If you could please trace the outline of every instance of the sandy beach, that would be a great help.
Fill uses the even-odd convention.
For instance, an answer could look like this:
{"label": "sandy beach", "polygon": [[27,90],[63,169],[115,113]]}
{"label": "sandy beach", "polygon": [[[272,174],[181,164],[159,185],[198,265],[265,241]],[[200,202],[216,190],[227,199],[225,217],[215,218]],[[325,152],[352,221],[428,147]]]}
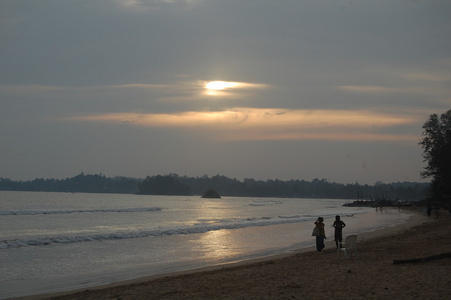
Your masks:
{"label": "sandy beach", "polygon": [[[325,251],[319,253],[310,248],[286,255],[275,256],[256,260],[162,276],[157,276],[77,291],[21,298],[25,299],[81,299],[242,299],[447,299],[451,292],[451,234],[451,219],[445,211],[438,219],[429,218],[415,209],[412,217],[407,223],[375,232],[359,235],[358,250],[359,256],[347,260],[341,255],[338,260],[334,241],[327,240]],[[430,258],[417,261],[394,264],[394,261],[415,259]],[[448,253],[447,257],[436,257],[444,253]]]}

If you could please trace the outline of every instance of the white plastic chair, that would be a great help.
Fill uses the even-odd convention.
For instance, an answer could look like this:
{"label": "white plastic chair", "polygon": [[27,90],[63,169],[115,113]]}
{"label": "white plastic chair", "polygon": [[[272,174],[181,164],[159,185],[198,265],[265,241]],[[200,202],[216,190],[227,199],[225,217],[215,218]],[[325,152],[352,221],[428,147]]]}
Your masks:
{"label": "white plastic chair", "polygon": [[339,247],[337,250],[337,259],[339,259],[340,253],[341,252],[343,252],[346,259],[348,259],[348,251],[349,253],[349,258],[352,257],[352,252],[356,252],[355,253],[358,258],[357,245],[357,235],[351,235],[347,237],[346,238],[345,243],[339,243]]}

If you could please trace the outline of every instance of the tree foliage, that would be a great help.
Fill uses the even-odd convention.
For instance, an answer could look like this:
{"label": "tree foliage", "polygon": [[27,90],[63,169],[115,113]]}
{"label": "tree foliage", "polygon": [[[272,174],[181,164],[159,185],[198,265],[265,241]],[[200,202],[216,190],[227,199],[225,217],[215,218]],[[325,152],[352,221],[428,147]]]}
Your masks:
{"label": "tree foliage", "polygon": [[45,179],[39,178],[29,181],[13,181],[9,179],[0,178],[0,190],[19,191],[34,191],[57,192],[73,192],[96,193],[127,193],[125,194],[135,193],[138,191],[137,184],[138,183],[137,179],[121,177],[108,178],[101,174],[97,174],[91,175],[82,173],[73,177],[59,180],[57,179]]}
{"label": "tree foliage", "polygon": [[418,183],[402,182],[386,184],[378,182],[374,185],[362,185],[358,183],[350,184],[341,184],[329,181],[325,179],[315,179],[310,182],[303,180],[294,180],[284,181],[276,179],[260,180],[251,179],[247,178],[242,181],[222,175],[195,177],[180,176],[176,174],[162,175],[148,177],[138,185],[140,194],[179,195],[203,195],[208,189],[212,189],[218,192],[220,196],[253,197],[303,198],[355,199],[357,197],[363,197],[367,199],[387,199],[420,200],[426,196],[426,192],[428,187],[428,183]]}
{"label": "tree foliage", "polygon": [[148,176],[145,180],[138,184],[139,194],[165,195],[190,195],[190,187],[187,185],[177,180],[178,176],[170,174],[172,175],[164,176],[159,175],[155,176]]}
{"label": "tree foliage", "polygon": [[258,180],[247,178],[242,181],[221,175],[194,177],[180,176],[176,174],[149,176],[144,179],[122,177],[108,178],[101,174],[91,175],[82,173],[71,178],[61,179],[35,179],[31,181],[13,181],[9,179],[0,178],[0,190],[19,191],[77,192],[100,193],[121,193],[159,195],[202,195],[209,189],[215,189],[221,196],[305,198],[353,199],[357,198],[374,199],[386,198],[393,199],[412,200],[416,201],[425,198],[429,183],[400,182],[386,184],[378,181],[375,185],[362,185],[358,183],[350,184],[342,184],[329,181],[325,179],[315,179],[311,181],[299,180],[293,180],[285,181],[276,179]]}
{"label": "tree foliage", "polygon": [[431,177],[432,196],[437,200],[442,201],[451,196],[451,109],[439,116],[435,114],[430,115],[428,120],[423,124],[423,133],[421,141],[419,143],[424,150],[423,155],[424,160],[427,164],[421,174],[423,178]]}

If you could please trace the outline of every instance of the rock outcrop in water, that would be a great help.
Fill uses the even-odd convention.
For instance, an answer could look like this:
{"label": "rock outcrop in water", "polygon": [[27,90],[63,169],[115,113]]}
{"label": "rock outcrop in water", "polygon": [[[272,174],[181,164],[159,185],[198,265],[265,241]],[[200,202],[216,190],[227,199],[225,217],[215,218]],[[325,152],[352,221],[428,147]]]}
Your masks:
{"label": "rock outcrop in water", "polygon": [[216,191],[212,189],[208,189],[202,196],[202,198],[221,198],[221,197]]}

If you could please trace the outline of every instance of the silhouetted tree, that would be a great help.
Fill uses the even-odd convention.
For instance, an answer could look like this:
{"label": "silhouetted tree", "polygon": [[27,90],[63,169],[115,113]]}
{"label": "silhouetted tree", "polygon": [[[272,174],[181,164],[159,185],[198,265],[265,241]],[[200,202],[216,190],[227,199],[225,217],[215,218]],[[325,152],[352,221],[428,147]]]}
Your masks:
{"label": "silhouetted tree", "polygon": [[208,189],[213,189],[223,196],[266,197],[313,198],[352,199],[361,196],[373,198],[385,198],[411,200],[419,200],[425,197],[429,183],[412,183],[408,182],[385,184],[378,182],[373,186],[356,183],[347,185],[331,182],[325,179],[314,179],[311,183],[304,180],[294,180],[286,181],[269,179],[265,181],[246,178],[242,182],[234,178],[229,178],[222,175],[195,177],[180,176],[176,174],[149,176],[145,180],[125,177],[109,178],[101,174],[92,175],[82,173],[73,177],[60,180],[38,178],[31,181],[14,181],[0,177],[0,190],[19,191],[85,192],[92,193],[132,193],[162,195],[201,195]]}
{"label": "silhouetted tree", "polygon": [[424,131],[423,132],[421,141],[419,143],[422,147],[424,151],[423,154],[424,161],[428,163],[421,174],[423,178],[432,177],[431,186],[432,197],[437,201],[443,204],[448,198],[448,203],[451,195],[451,109],[440,116],[436,114],[432,114],[422,127]]}
{"label": "silhouetted tree", "polygon": [[138,186],[140,194],[167,195],[190,195],[190,189],[187,185],[180,182],[178,175],[172,174],[163,176],[159,175],[151,177],[149,176],[142,182]]}

